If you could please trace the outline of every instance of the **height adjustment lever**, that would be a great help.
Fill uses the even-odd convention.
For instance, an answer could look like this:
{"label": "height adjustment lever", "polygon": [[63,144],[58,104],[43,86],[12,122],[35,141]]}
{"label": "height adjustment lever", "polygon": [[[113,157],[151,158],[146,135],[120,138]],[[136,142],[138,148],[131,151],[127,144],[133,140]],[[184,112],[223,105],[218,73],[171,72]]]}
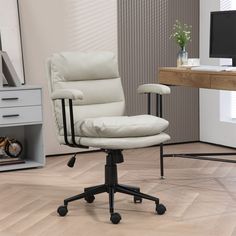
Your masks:
{"label": "height adjustment lever", "polygon": [[75,153],[70,159],[67,164],[68,167],[73,168],[76,160],[76,157],[77,153]]}

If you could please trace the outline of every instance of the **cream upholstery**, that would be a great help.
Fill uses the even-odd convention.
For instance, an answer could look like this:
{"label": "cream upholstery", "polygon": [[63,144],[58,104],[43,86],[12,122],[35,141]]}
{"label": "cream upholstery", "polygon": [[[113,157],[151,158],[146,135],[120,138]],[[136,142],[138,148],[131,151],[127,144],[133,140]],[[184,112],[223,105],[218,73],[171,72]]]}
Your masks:
{"label": "cream upholstery", "polygon": [[59,90],[58,90],[54,92],[53,92],[51,96],[52,100],[62,99],[66,99],[79,100],[83,99],[84,95],[83,97],[83,92],[79,90],[75,89],[61,89]]}
{"label": "cream upholstery", "polygon": [[[53,98],[58,97],[58,93],[64,94],[64,89],[70,90],[70,89],[82,91],[83,95],[83,100],[78,100],[74,101],[73,105],[75,121],[81,121],[87,118],[91,118],[103,116],[120,116],[124,115],[125,109],[125,103],[123,90],[120,78],[119,77],[116,57],[111,52],[101,52],[97,53],[93,52],[89,53],[73,52],[67,52],[63,53],[54,54],[47,60],[47,73],[49,81],[49,85]],[[62,135],[63,125],[61,111],[61,102],[59,101],[53,101],[53,109],[58,130],[58,135]],[[68,128],[70,125],[68,122]]]}
{"label": "cream upholstery", "polygon": [[165,120],[154,116],[148,115],[141,115],[137,116],[127,117],[129,116],[108,117],[90,118],[86,119],[80,124],[75,126],[78,136],[87,137],[95,137],[114,138],[137,137],[141,137],[155,135],[160,133],[168,127],[169,123]]}
{"label": "cream upholstery", "polygon": [[170,94],[170,92],[171,92],[169,87],[165,85],[157,84],[142,84],[144,85],[140,85],[137,90],[139,94],[146,93],[153,93],[162,95],[166,94]]}
{"label": "cream upholstery", "polygon": [[54,54],[51,62],[52,72],[58,77],[57,79],[61,81],[70,81],[89,80],[108,79],[120,77],[119,76],[116,58],[113,53],[109,52],[98,52],[100,53],[94,52],[87,53],[79,52],[76,53],[72,52],[65,52],[58,54]]}
{"label": "cream upholstery", "polygon": [[[161,143],[170,139],[169,135],[162,133],[168,126],[168,121],[160,118],[148,115],[144,115],[131,117],[124,116],[125,108],[125,100],[122,86],[118,71],[117,60],[113,53],[109,52],[90,52],[86,53],[76,52],[66,52],[52,55],[47,62],[48,75],[54,114],[56,121],[58,132],[58,138],[61,144],[64,144],[64,134],[61,105],[60,99],[64,98],[73,100],[74,123],[76,140],[79,144],[92,147],[116,149],[123,149],[144,147]],[[168,87],[160,85],[158,86],[153,84],[153,90],[161,94],[168,93]],[[67,118],[67,125],[68,135],[71,136],[69,119]],[[66,114],[69,118],[69,113],[68,103],[66,103]],[[141,87],[140,92],[148,90],[142,88]],[[149,91],[152,86],[148,85]]]}
{"label": "cream upholstery", "polygon": [[[81,144],[81,145],[99,148],[106,149],[130,149],[147,147],[155,145],[166,142],[166,141],[170,140],[170,136],[168,134],[164,133],[160,133],[160,134],[150,136],[140,137],[120,138],[97,138],[81,137],[77,137],[75,138],[76,142]],[[61,135],[59,138],[60,143],[64,143],[64,139]],[[71,141],[71,137],[69,137],[68,140]]]}

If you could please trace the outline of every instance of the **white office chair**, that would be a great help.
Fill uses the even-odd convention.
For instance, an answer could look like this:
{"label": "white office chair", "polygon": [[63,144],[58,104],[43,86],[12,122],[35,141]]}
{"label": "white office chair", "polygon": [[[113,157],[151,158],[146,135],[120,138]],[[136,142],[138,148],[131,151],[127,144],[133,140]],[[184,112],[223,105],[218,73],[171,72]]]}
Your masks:
{"label": "white office chair", "polygon": [[[110,52],[92,52],[88,53],[76,52],[66,52],[52,55],[48,62],[48,76],[50,83],[51,96],[53,103],[53,109],[56,121],[59,142],[68,146],[84,148],[92,147],[99,148],[107,153],[105,169],[105,183],[101,185],[86,188],[83,193],[64,200],[64,204],[57,209],[60,216],[65,216],[68,211],[67,207],[69,202],[84,198],[88,203],[92,203],[95,199],[94,195],[106,192],[109,194],[110,216],[111,222],[115,224],[119,223],[121,219],[120,213],[114,213],[114,194],[117,192],[128,194],[134,196],[134,203],[142,202],[142,199],[147,199],[155,202],[156,206],[156,212],[159,214],[164,214],[166,210],[165,206],[159,203],[159,199],[149,195],[141,193],[138,187],[127,186],[118,184],[117,171],[117,164],[123,162],[122,149],[129,149],[147,147],[160,144],[161,174],[163,177],[163,143],[171,138],[163,132],[168,126],[168,121],[158,117],[149,115],[131,116],[124,116],[125,108],[125,102],[123,90],[118,70],[116,57]],[[169,87],[163,85],[153,84],[141,85],[138,90],[139,93],[148,93],[149,111],[150,113],[150,93],[161,95],[170,93]],[[68,166],[73,167],[75,160],[76,153],[68,162]]]}

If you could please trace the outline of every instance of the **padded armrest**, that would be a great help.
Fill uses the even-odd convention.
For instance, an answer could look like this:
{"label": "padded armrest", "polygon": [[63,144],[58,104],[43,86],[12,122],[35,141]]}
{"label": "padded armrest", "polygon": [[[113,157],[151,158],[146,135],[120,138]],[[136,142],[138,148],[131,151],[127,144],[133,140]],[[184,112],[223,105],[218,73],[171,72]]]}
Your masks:
{"label": "padded armrest", "polygon": [[162,95],[166,94],[170,94],[171,91],[169,87],[165,85],[157,84],[143,84],[138,87],[137,91],[139,94],[148,93],[153,93]]}
{"label": "padded armrest", "polygon": [[74,89],[61,89],[56,91],[51,94],[51,99],[54,100],[59,99],[63,99],[82,100],[84,96],[82,91]]}

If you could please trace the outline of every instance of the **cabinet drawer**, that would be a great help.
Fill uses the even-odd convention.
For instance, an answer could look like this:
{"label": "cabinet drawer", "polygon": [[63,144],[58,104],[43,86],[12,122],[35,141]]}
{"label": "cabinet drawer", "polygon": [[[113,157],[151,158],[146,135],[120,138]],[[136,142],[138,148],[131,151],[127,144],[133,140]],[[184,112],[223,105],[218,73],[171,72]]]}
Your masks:
{"label": "cabinet drawer", "polygon": [[28,123],[42,122],[42,107],[40,106],[29,106],[25,107],[21,107],[5,108],[1,108],[0,113],[0,126],[3,125],[15,124]]}
{"label": "cabinet drawer", "polygon": [[8,91],[0,91],[0,107],[9,107],[26,106],[41,105],[41,90],[39,89],[29,89],[31,90],[26,90]]}

